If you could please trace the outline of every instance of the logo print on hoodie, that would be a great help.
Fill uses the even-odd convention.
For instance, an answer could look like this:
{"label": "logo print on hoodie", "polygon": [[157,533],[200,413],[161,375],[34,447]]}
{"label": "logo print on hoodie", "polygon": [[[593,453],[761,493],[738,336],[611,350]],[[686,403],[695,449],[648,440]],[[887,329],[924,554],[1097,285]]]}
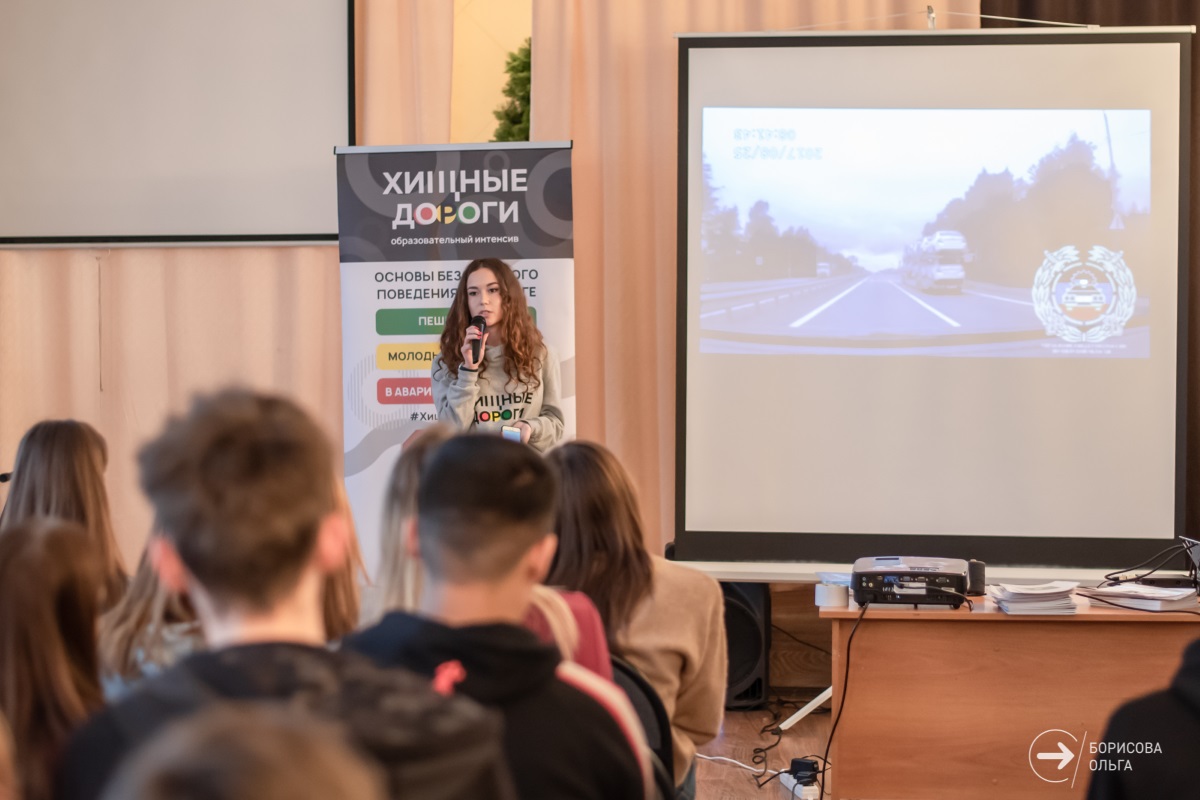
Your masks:
{"label": "logo print on hoodie", "polygon": [[505,421],[523,418],[528,406],[533,402],[533,393],[528,391],[495,395],[485,395],[478,398],[475,405],[475,423]]}

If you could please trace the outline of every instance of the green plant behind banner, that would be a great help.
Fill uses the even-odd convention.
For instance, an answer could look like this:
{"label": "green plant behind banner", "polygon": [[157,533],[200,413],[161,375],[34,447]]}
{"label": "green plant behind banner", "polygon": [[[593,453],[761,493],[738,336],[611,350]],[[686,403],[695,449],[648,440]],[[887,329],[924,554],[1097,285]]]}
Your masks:
{"label": "green plant behind banner", "polygon": [[502,94],[509,99],[492,113],[500,123],[494,133],[494,141],[529,141],[531,82],[531,41],[528,37],[522,46],[508,55],[505,69],[509,77]]}

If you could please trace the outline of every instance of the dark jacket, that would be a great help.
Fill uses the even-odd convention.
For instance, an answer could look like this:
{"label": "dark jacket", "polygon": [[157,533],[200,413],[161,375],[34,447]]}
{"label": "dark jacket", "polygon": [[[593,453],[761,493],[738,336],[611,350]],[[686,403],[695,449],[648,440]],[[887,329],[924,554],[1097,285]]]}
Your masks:
{"label": "dark jacket", "polygon": [[442,697],[431,690],[428,680],[404,670],[382,670],[361,656],[298,644],[268,643],[232,647],[191,656],[166,672],[141,684],[120,702],[98,713],[74,735],[64,755],[56,795],[57,800],[90,800],[99,797],[122,760],[168,722],[220,701],[287,701],[319,716],[342,723],[353,743],[377,760],[387,776],[391,798],[490,798],[508,800],[516,798],[501,749],[500,718],[466,698]]}
{"label": "dark jacket", "polygon": [[1200,778],[1196,769],[1197,756],[1200,752],[1200,640],[1186,647],[1182,665],[1168,689],[1132,701],[1120,707],[1113,715],[1097,753],[1085,756],[1095,762],[1088,793],[1089,800],[1193,800],[1200,796]]}
{"label": "dark jacket", "polygon": [[505,724],[504,746],[518,792],[524,800],[548,799],[633,800],[646,796],[649,776],[641,728],[619,688],[577,665],[562,661],[556,648],[540,643],[532,632],[514,625],[496,624],[452,628],[432,620],[394,611],[373,627],[346,639],[343,647],[364,653],[382,665],[404,667],[431,677],[438,690],[455,691],[502,712]]}

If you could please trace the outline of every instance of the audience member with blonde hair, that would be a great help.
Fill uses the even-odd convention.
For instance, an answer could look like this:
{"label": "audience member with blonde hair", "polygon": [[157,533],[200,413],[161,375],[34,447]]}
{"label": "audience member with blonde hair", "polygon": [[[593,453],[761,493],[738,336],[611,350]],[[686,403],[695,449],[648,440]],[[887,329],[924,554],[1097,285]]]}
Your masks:
{"label": "audience member with blonde hair", "polygon": [[74,420],[49,420],[37,423],[26,432],[19,444],[6,503],[0,514],[0,533],[30,517],[50,517],[79,523],[87,533],[102,566],[103,609],[111,608],[118,602],[129,579],[113,532],[104,475],[107,464],[107,445],[100,433],[88,423]]}
{"label": "audience member with blonde hair", "polygon": [[582,591],[593,600],[604,622],[611,649],[636,667],[660,695],[671,723],[674,752],[673,774],[679,786],[678,797],[695,796],[695,748],[717,736],[723,718],[727,665],[723,597],[718,583],[708,576],[646,552],[642,523],[632,479],[610,451],[594,443],[570,442],[546,454],[559,476],[559,501],[555,529],[559,536],[557,555],[546,582]]}
{"label": "audience member with blonde hair", "polygon": [[406,521],[415,516],[417,490],[421,468],[435,449],[456,434],[453,429],[443,424],[435,424],[420,431],[406,441],[392,470],[385,499],[384,520],[381,535],[379,577],[374,588],[374,599],[364,620],[369,624],[376,622],[389,611],[398,610],[410,611],[416,608],[420,590],[420,576],[419,561],[408,556],[400,533]]}
{"label": "audience member with blonde hair", "polygon": [[[371,612],[366,618],[367,625],[378,622],[386,613],[397,610],[410,612],[416,610],[421,586],[420,560],[410,555],[403,543],[403,532],[406,522],[416,516],[416,495],[422,467],[438,447],[455,435],[453,429],[443,424],[435,424],[417,433],[406,442],[392,472],[385,501],[384,525],[382,529],[380,578]],[[534,588],[532,602],[524,622],[542,641],[556,645],[563,657],[589,669],[607,679],[612,680],[611,659],[600,616],[589,599],[580,592],[563,591],[539,585]]]}
{"label": "audience member with blonde hair", "polygon": [[144,678],[158,674],[181,658],[204,648],[204,637],[194,610],[186,597],[167,590],[161,585],[150,559],[148,546],[143,552],[135,575],[120,602],[101,618],[99,635],[102,676],[106,697],[112,702]]}
{"label": "audience member with blonde hair", "polygon": [[283,707],[263,705],[223,704],[168,726],[164,734],[137,752],[117,774],[104,800],[385,800],[384,782],[378,769],[355,753],[334,727],[317,719]]}
{"label": "audience member with blonde hair", "polygon": [[101,578],[100,563],[86,533],[78,524],[42,519],[31,519],[8,527],[0,537],[0,713],[10,726],[25,800],[47,800],[52,796],[54,772],[65,743],[78,726],[104,703],[98,676],[96,634]]}

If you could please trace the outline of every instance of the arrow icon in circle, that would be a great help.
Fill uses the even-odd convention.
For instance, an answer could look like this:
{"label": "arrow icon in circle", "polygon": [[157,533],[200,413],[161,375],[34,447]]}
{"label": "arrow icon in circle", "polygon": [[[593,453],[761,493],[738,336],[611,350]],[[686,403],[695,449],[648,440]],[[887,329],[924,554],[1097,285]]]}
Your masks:
{"label": "arrow icon in circle", "polygon": [[1059,752],[1043,753],[1039,753],[1035,756],[1040,760],[1051,760],[1049,761],[1059,760],[1058,769],[1063,769],[1074,757],[1074,753],[1066,747],[1065,743],[1059,741]]}

